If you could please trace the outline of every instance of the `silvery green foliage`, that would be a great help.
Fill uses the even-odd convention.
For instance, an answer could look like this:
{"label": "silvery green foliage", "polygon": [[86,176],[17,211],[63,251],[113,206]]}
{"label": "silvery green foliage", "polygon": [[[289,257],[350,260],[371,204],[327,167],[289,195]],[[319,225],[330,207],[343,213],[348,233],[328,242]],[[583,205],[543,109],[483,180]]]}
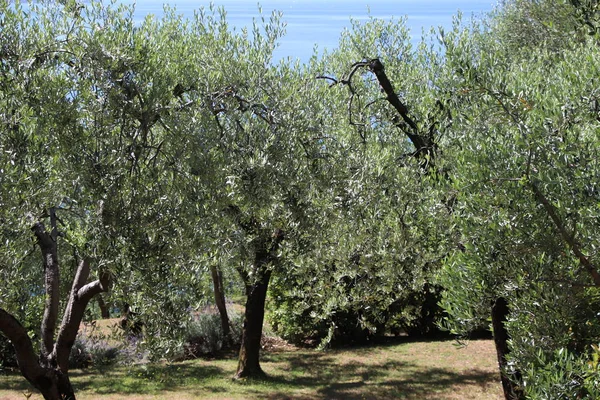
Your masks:
{"label": "silvery green foliage", "polygon": [[412,47],[409,34],[402,20],[386,22],[374,18],[364,23],[353,21],[352,29],[342,34],[339,49],[328,54],[322,63],[314,65],[324,87],[328,89],[328,106],[337,122],[330,128],[340,155],[330,184],[333,200],[320,240],[313,242],[307,256],[288,260],[291,273],[274,278],[272,292],[274,309],[272,313],[273,321],[281,333],[299,342],[303,335],[326,344],[331,340],[385,333],[387,323],[394,318],[404,330],[415,321],[421,307],[410,305],[410,299],[432,287],[435,275],[452,242],[449,220],[451,195],[447,196],[442,178],[445,167],[441,158],[438,168],[427,171],[413,155],[415,149],[398,123],[398,116],[382,95],[380,86],[369,69],[354,64],[378,58],[385,67],[388,76],[403,102],[407,104],[420,132],[431,132],[433,141],[441,143],[444,137],[440,130],[451,121],[443,106],[449,96],[443,88],[448,78],[440,67],[443,57],[424,42],[416,48]]}
{"label": "silvery green foliage", "polygon": [[[256,238],[278,228],[286,231],[286,243],[280,256],[302,257],[319,237],[332,210],[336,162],[344,156],[330,132],[336,120],[325,108],[328,89],[315,80],[312,71],[291,62],[271,65],[271,54],[285,27],[277,13],[256,22],[252,29],[234,33],[228,27],[224,11],[211,7],[199,10],[192,20],[183,20],[174,9],[167,9],[163,18],[149,17],[136,26],[129,7],[95,3],[79,4],[73,1],[57,7],[50,3],[29,4],[26,13],[19,6],[2,3],[4,36],[0,102],[8,112],[2,115],[0,213],[1,224],[0,271],[10,284],[0,288],[0,304],[34,329],[42,313],[37,255],[31,249],[30,220],[44,219],[46,209],[54,207],[61,222],[59,241],[62,277],[68,277],[78,258],[89,258],[94,271],[109,271],[114,278],[110,300],[119,307],[128,304],[144,323],[144,345],[163,355],[180,344],[191,309],[202,303],[207,286],[203,278],[207,263],[218,262],[247,272]],[[225,211],[231,206],[239,208],[243,219],[256,222],[256,231],[244,233]],[[66,294],[69,279],[63,279]]]}
{"label": "silvery green foliage", "polygon": [[[485,323],[490,314],[492,301],[500,296],[508,299],[511,313],[507,326],[511,337],[510,367],[521,372],[527,395],[533,398],[577,397],[594,398],[598,385],[588,378],[585,360],[592,358],[592,346],[600,340],[600,326],[597,319],[598,285],[593,266],[598,264],[597,251],[600,239],[597,234],[598,196],[596,185],[600,171],[598,160],[598,54],[596,37],[576,34],[568,43],[559,39],[567,35],[564,25],[553,25],[554,13],[526,18],[511,6],[500,10],[484,30],[474,25],[473,31],[456,28],[442,36],[447,58],[446,66],[453,74],[453,101],[456,112],[445,153],[452,166],[452,188],[457,198],[453,215],[461,246],[446,262],[440,281],[447,288],[443,304],[449,315],[448,328],[463,334]],[[505,28],[513,17],[530,30],[547,25],[549,31],[557,30],[534,43],[511,29],[511,41]],[[555,2],[523,2],[532,7],[554,7]],[[517,51],[513,42],[522,39],[525,47]],[[573,8],[560,2],[560,13]],[[586,29],[570,22],[570,30]]]}

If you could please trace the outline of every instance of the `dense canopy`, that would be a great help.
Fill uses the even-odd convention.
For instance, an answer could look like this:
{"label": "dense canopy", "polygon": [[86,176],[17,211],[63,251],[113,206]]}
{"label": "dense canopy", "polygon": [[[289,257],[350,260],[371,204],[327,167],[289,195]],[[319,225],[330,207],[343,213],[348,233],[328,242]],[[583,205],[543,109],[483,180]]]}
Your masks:
{"label": "dense canopy", "polygon": [[[0,2],[0,333],[1,354],[14,354],[24,377],[48,399],[75,398],[69,377],[69,359],[81,322],[99,317],[93,299],[124,315],[123,327],[144,326],[142,346],[153,359],[175,359],[194,314],[215,295],[219,306],[226,293],[245,296],[243,327],[228,342],[241,344],[236,378],[263,376],[258,356],[266,308],[275,332],[291,341],[327,345],[363,341],[393,333],[423,335],[445,329],[465,340],[473,332],[492,328],[506,399],[600,398],[600,319],[600,234],[600,102],[599,1],[505,1],[481,21],[462,22],[459,15],[450,31],[438,29],[414,47],[403,20],[354,22],[351,30],[342,32],[338,48],[305,63],[272,60],[273,51],[286,29],[280,13],[264,17],[249,30],[231,31],[224,12],[211,6],[187,20],[168,6],[162,18],[151,16],[135,25],[130,7],[73,1]],[[224,313],[223,329],[229,337],[228,317]]]}

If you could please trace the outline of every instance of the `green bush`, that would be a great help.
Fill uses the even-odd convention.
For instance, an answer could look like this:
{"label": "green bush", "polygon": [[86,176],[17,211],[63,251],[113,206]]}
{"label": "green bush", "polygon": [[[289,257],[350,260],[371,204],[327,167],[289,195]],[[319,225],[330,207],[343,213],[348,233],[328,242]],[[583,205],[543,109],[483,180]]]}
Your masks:
{"label": "green bush", "polygon": [[335,302],[326,296],[318,297],[311,297],[311,292],[307,290],[290,291],[272,284],[269,320],[275,332],[285,340],[298,345],[341,345],[366,342],[389,333],[397,335],[403,333],[420,336],[434,334],[440,331],[437,325],[443,315],[442,310],[438,303],[441,297],[441,287],[425,284],[418,290],[408,290],[390,301],[391,296],[373,295],[373,287],[381,286],[380,282],[365,276],[362,280],[362,287],[358,287],[354,282],[337,282],[335,290],[339,293]]}
{"label": "green bush", "polygon": [[69,368],[76,368],[81,369],[89,367],[91,364],[91,356],[87,349],[85,340],[78,337],[75,341],[71,350],[69,358]]}

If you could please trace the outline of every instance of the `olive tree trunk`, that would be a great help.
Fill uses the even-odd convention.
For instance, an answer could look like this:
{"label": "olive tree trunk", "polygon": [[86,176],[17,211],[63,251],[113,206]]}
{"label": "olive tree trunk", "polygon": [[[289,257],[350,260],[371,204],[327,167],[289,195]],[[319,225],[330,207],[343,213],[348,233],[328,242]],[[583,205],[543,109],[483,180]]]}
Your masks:
{"label": "olive tree trunk", "polygon": [[224,341],[224,347],[228,347],[232,344],[231,335],[230,323],[227,311],[221,270],[215,265],[211,265],[211,273],[213,282],[215,302],[221,319],[221,325]]}
{"label": "olive tree trunk", "polygon": [[245,284],[247,298],[243,324],[238,367],[235,379],[246,378],[262,378],[265,374],[260,366],[259,357],[264,319],[266,297],[273,266],[277,261],[277,252],[284,237],[283,231],[278,229],[268,238],[260,238],[255,245],[255,250],[252,274],[242,270],[239,271]]}
{"label": "olive tree trunk", "polygon": [[98,305],[100,309],[102,319],[109,319],[110,317],[110,311],[108,306],[101,295],[97,295],[96,297]]}
{"label": "olive tree trunk", "polygon": [[51,400],[76,399],[68,374],[68,364],[69,356],[87,305],[94,296],[107,290],[110,282],[109,274],[102,274],[100,279],[86,284],[90,271],[88,260],[83,260],[79,263],[60,328],[55,341],[55,330],[58,317],[59,297],[59,266],[57,254],[57,245],[58,233],[56,229],[56,218],[53,208],[50,212],[52,229],[49,234],[41,222],[36,223],[32,229],[41,252],[44,270],[45,294],[45,305],[41,328],[41,350],[39,355],[35,354],[32,342],[27,331],[15,317],[0,307],[0,330],[11,342],[14,348],[21,373],[30,383],[42,393],[44,399]]}
{"label": "olive tree trunk", "polygon": [[271,271],[263,267],[261,271],[256,271],[263,276],[255,283],[246,285],[246,293],[247,297],[243,325],[238,367],[235,377],[236,379],[249,377],[254,378],[259,378],[265,375],[260,365],[259,356],[265,310],[265,304],[268,286],[271,274]]}
{"label": "olive tree trunk", "polygon": [[508,302],[502,297],[495,300],[492,306],[492,321],[493,333],[501,379],[505,400],[520,400],[525,398],[522,390],[513,380],[519,380],[521,375],[517,372],[510,376],[507,367],[507,356],[509,353],[508,341],[509,337],[505,324],[507,320],[509,312]]}

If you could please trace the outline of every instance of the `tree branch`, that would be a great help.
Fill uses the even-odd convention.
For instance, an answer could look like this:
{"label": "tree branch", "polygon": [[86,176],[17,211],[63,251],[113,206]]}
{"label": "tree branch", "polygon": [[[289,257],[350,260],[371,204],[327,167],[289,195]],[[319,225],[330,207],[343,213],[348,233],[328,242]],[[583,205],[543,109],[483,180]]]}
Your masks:
{"label": "tree branch", "polygon": [[[41,328],[42,344],[41,353],[46,357],[50,355],[53,349],[54,343],[54,335],[58,316],[59,298],[59,271],[56,240],[52,235],[56,235],[56,226],[53,226],[52,233],[48,233],[43,223],[38,222],[33,225],[32,230],[37,239],[42,255],[44,271],[45,289],[45,305]],[[55,216],[51,218],[51,222],[55,224],[56,220]],[[52,215],[54,210],[52,209]]]}
{"label": "tree branch", "polygon": [[19,367],[25,378],[33,384],[45,373],[44,369],[40,366],[39,360],[35,353],[31,339],[29,338],[27,330],[10,314],[0,307],[0,330],[11,342],[15,350]]}
{"label": "tree branch", "polygon": [[320,79],[327,80],[331,81],[331,82],[329,86],[331,87],[338,84],[339,83],[337,79],[323,75],[319,75],[315,77],[317,78],[315,79]]}
{"label": "tree branch", "polygon": [[579,260],[591,276],[596,287],[600,287],[600,274],[597,268],[582,251],[580,245],[568,231],[560,217],[556,209],[546,197],[535,182],[530,180],[529,184],[537,200],[541,204],[559,232],[562,238],[568,245],[573,253]]}
{"label": "tree branch", "polygon": [[369,62],[369,68],[377,78],[381,88],[386,95],[386,99],[394,108],[402,118],[405,123],[411,128],[412,132],[403,131],[415,147],[416,151],[415,155],[429,154],[431,151],[433,143],[431,143],[431,139],[424,139],[419,133],[418,127],[414,120],[408,115],[408,107],[403,103],[395,92],[392,84],[386,74],[384,66],[379,59],[374,59]]}
{"label": "tree branch", "polygon": [[[386,73],[384,66],[378,58],[370,60],[357,62],[352,65],[348,74],[339,81],[334,78],[321,75],[316,77],[318,79],[325,79],[331,81],[330,87],[338,84],[342,84],[347,86],[350,92],[350,98],[348,104],[348,109],[350,124],[353,125],[365,126],[352,121],[352,106],[354,98],[357,94],[352,84],[352,78],[360,68],[366,68],[374,74],[382,90],[386,95],[385,99],[396,111],[399,116],[393,118],[395,124],[407,137],[415,147],[415,151],[412,155],[419,158],[429,155],[430,159],[423,164],[428,167],[432,167],[431,160],[435,146],[433,135],[431,131],[424,135],[420,134],[418,125],[409,114],[407,106],[403,103],[395,92],[393,86]],[[376,101],[374,101],[368,104],[372,104]]]}
{"label": "tree branch", "polygon": [[58,367],[65,373],[68,369],[68,360],[70,352],[78,332],[87,305],[92,298],[99,293],[107,291],[110,283],[110,275],[107,273],[102,273],[100,279],[90,283],[85,284],[89,276],[90,271],[89,262],[84,259],[80,263],[75,277],[73,283],[68,303],[66,307],[53,355],[56,359]]}

